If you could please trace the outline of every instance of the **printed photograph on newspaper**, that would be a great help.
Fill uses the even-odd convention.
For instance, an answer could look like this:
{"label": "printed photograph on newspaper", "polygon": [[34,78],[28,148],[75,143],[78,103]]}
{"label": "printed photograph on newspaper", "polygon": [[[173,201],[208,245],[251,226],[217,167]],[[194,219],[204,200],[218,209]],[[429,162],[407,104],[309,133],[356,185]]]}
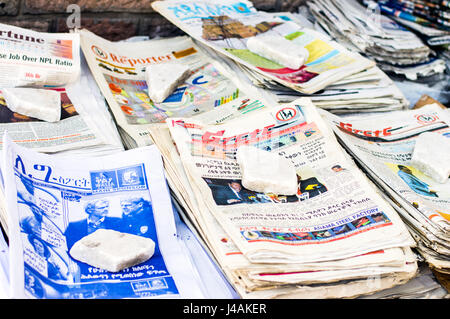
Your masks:
{"label": "printed photograph on newspaper", "polygon": [[[161,157],[155,146],[111,155],[95,161],[81,159],[72,161],[66,158],[58,158],[28,150],[15,144],[5,135],[4,161],[2,167],[8,212],[10,247],[10,277],[13,297],[20,298],[70,299],[103,298],[199,297],[201,292],[190,262],[179,241],[175,240],[176,231],[171,202],[164,177]],[[122,257],[112,255],[107,241],[115,241],[114,251],[119,251]],[[153,244],[143,253],[144,242]],[[127,236],[135,241],[119,241]],[[93,248],[99,248],[99,253],[91,252]],[[107,230],[109,235],[97,235]],[[80,255],[80,245],[86,245]]]}

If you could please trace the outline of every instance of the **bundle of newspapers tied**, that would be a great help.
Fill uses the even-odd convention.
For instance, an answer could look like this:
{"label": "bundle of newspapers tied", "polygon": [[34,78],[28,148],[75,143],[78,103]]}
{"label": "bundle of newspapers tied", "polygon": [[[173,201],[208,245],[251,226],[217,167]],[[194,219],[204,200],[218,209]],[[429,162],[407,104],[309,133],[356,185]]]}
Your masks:
{"label": "bundle of newspapers tied", "polygon": [[123,150],[117,130],[102,98],[80,53],[80,39],[78,34],[70,33],[47,33],[37,32],[13,26],[2,24],[3,36],[0,42],[0,67],[1,71],[0,86],[1,97],[0,132],[8,132],[12,140],[25,147],[48,153],[63,153],[74,155],[83,153],[102,154]]}
{"label": "bundle of newspapers tied", "polygon": [[322,28],[328,32],[330,36],[338,41],[352,51],[359,52],[376,61],[378,66],[384,71],[401,75],[411,80],[443,73],[445,69],[445,61],[436,57],[434,53],[419,37],[396,22],[386,15],[382,15],[378,4],[374,2],[368,2],[366,7],[355,0],[313,0],[306,3],[312,13]]}
{"label": "bundle of newspapers tied", "polygon": [[[205,243],[230,282],[242,298],[337,298],[367,295],[405,283],[417,274],[416,257],[410,249],[415,243],[395,210],[387,204],[338,144],[331,129],[326,125],[309,99],[303,98],[282,106],[268,106],[216,124],[200,117],[166,119],[171,134],[169,136],[165,128],[153,129],[152,135],[163,156],[173,195],[184,209],[187,218]],[[242,169],[236,159],[237,150],[243,146],[251,146],[281,159],[272,166],[288,161],[295,167],[294,193],[285,195],[251,190],[243,186]],[[268,171],[277,174],[272,167],[254,166],[255,171]]]}
{"label": "bundle of newspapers tied", "polygon": [[[398,110],[409,107],[409,102],[393,81],[378,67],[374,66],[363,71],[353,74],[331,84],[318,92],[311,94],[305,94],[294,90],[269,79],[245,66],[223,55],[217,55],[217,52],[197,42],[198,46],[205,50],[207,54],[214,57],[219,60],[243,81],[255,86],[260,89],[259,94],[263,95],[267,99],[282,103],[290,102],[302,96],[310,97],[316,106],[317,106],[335,113],[364,112],[378,112]],[[280,13],[271,13],[285,21],[290,21],[304,27],[316,28],[314,25],[309,23],[305,15],[299,13],[295,14],[287,12]],[[326,36],[320,28],[316,31],[321,33]]]}
{"label": "bundle of newspapers tied", "polygon": [[[392,112],[389,117],[380,117],[376,115],[364,116],[341,117],[322,111],[337,135],[341,143],[357,161],[371,179],[383,192],[383,196],[399,213],[417,243],[417,250],[434,270],[446,274],[450,272],[450,185],[448,169],[450,153],[449,127],[450,123],[449,113],[436,104],[430,104],[417,109],[404,111]],[[418,162],[416,154],[421,154]],[[438,174],[443,175],[437,179]],[[435,143],[434,138],[439,139]]]}
{"label": "bundle of newspapers tied", "polygon": [[[6,132],[3,138],[3,145],[1,169],[2,181],[1,189],[5,194],[5,200],[2,206],[7,212],[7,244],[1,235],[0,271],[1,289],[10,298],[67,299],[171,298],[233,298],[232,291],[199,243],[183,237],[192,236],[176,217],[166,182],[160,153],[155,145],[102,156],[69,158],[60,155],[39,153],[13,143]],[[200,277],[201,271],[208,274]]]}

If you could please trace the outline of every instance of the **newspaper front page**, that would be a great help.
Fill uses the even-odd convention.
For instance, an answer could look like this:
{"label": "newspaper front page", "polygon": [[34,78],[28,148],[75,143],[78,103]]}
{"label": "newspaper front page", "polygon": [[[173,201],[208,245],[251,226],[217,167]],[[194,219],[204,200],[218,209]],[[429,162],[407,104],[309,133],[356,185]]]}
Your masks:
{"label": "newspaper front page", "polygon": [[[206,249],[211,252],[211,256],[217,263],[242,298],[321,298],[354,297],[394,286],[405,282],[415,275],[415,258],[409,249],[394,248],[381,250],[346,259],[315,263],[285,263],[275,258],[271,264],[263,263],[251,263],[236,246],[201,198],[197,197],[200,191],[193,181],[186,174],[183,168],[176,148],[171,142],[165,141],[162,151],[165,157],[166,169],[169,182],[172,181],[171,187],[176,192],[175,199],[183,203],[183,207],[188,215],[185,219],[189,223],[193,220],[197,234],[206,244]],[[368,271],[372,275],[361,279]],[[314,276],[304,276],[313,272]]]}
{"label": "newspaper front page", "polygon": [[71,33],[43,33],[4,24],[0,24],[0,87],[15,87],[20,86],[43,87],[59,87],[76,81],[79,75],[80,69],[80,39],[79,34]]}
{"label": "newspaper front page", "polygon": [[[5,134],[2,167],[6,198],[6,206],[9,217],[9,245],[11,298],[55,298],[59,299],[94,298],[204,298],[197,273],[194,269],[183,245],[177,235],[171,201],[164,176],[161,158],[156,145],[94,159],[72,159],[38,153],[15,145]],[[83,237],[101,228],[111,229],[152,239],[155,243],[155,252],[150,259],[138,265],[126,268],[118,272],[110,272],[78,261],[72,258],[69,251],[73,244]],[[95,219],[100,214],[103,218]]]}
{"label": "newspaper front page", "polygon": [[48,122],[27,116],[11,111],[8,107],[3,96],[2,97],[0,88],[0,133],[8,132],[11,138],[15,143],[28,148],[32,148],[41,152],[46,152],[51,153],[102,144],[106,141],[100,137],[97,130],[94,125],[89,125],[89,120],[84,116],[80,115],[78,110],[84,107],[80,104],[76,104],[72,101],[70,93],[64,88],[53,88],[61,95],[61,119],[56,122]]}
{"label": "newspaper front page", "polygon": [[[357,53],[350,52],[338,44],[329,40],[328,38],[313,30],[301,27],[292,21],[286,21],[263,11],[257,11],[249,1],[217,0],[202,0],[194,1],[173,0],[169,1],[157,1],[152,3],[152,7],[158,12],[195,39],[272,80],[303,93],[313,93],[338,80],[373,66],[374,62],[364,58]],[[309,56],[304,66],[296,70],[285,67],[271,60],[263,58],[247,49],[246,43],[249,38],[267,35],[280,36],[292,41],[308,50]]]}
{"label": "newspaper front page", "polygon": [[[186,169],[207,205],[238,247],[250,261],[270,263],[274,256],[286,262],[297,262],[322,261],[349,257],[384,248],[411,245],[411,239],[399,217],[373,190],[365,180],[363,175],[348,160],[334,141],[332,133],[321,119],[309,99],[301,99],[289,104],[261,110],[251,114],[252,118],[239,118],[222,125],[209,126],[191,119],[181,118],[169,119],[167,123]],[[290,196],[278,196],[253,192],[242,187],[239,166],[234,158],[237,147],[246,144],[253,145],[265,150],[274,151],[292,161],[296,167],[299,185],[298,194]]]}
{"label": "newspaper front page", "polygon": [[[220,109],[221,115],[225,117],[237,111],[243,113],[262,106],[259,102],[248,99],[244,90],[227,76],[226,72],[199,50],[188,36],[133,42],[110,42],[86,30],[81,30],[81,46],[93,75],[108,103],[114,116],[123,139],[129,148],[152,144],[149,128],[162,123],[169,117],[205,115],[209,112],[213,114]],[[144,70],[147,65],[158,63],[169,63],[174,61],[187,65],[191,71],[191,76],[182,84],[162,103],[155,103],[149,99]]]}
{"label": "newspaper front page", "polygon": [[436,132],[447,137],[450,133],[450,120],[447,113],[436,104],[431,104],[418,109],[392,113],[391,117],[363,116],[341,118],[333,114],[324,112],[324,116],[329,120],[335,132],[342,142],[361,164],[380,187],[390,195],[394,207],[401,207],[400,211],[419,243],[419,248],[431,254],[436,253],[433,264],[439,268],[449,268],[448,257],[450,253],[450,223],[449,219],[450,189],[450,182],[438,183],[410,163],[411,158],[417,136],[425,132]]}
{"label": "newspaper front page", "polygon": [[[170,162],[178,164],[167,176],[184,176],[174,186],[186,192],[185,205],[200,234],[211,250],[224,272],[243,298],[282,298],[291,297],[308,298],[322,294],[322,298],[351,297],[380,290],[406,281],[415,274],[415,259],[409,248],[413,241],[402,222],[392,208],[383,201],[367,183],[364,177],[333,140],[333,134],[323,122],[308,99],[300,99],[291,104],[277,107],[269,107],[243,116],[220,125],[210,125],[194,119],[172,119],[166,120],[177,148],[163,150]],[[299,177],[307,183],[299,181],[299,194],[292,196],[279,196],[256,193],[242,188],[239,166],[234,158],[236,147],[247,143],[278,152],[295,162]],[[368,272],[377,277],[377,285],[371,286],[364,277]],[[178,149],[180,157],[172,156]],[[347,290],[346,285],[354,290]]]}

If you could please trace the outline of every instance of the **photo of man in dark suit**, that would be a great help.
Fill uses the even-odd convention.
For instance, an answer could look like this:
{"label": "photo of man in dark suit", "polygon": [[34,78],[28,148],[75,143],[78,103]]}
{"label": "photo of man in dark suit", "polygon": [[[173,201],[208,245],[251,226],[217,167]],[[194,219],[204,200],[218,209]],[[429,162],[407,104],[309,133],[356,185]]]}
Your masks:
{"label": "photo of man in dark suit", "polygon": [[121,199],[120,203],[122,211],[120,231],[132,234],[146,237],[151,238],[156,242],[156,234],[153,220],[154,220],[152,207],[151,202],[147,200],[142,197],[133,197],[131,198],[125,198]]}
{"label": "photo of man in dark suit", "polygon": [[214,188],[213,192],[213,196],[215,201],[217,205],[227,205],[243,203],[253,203],[249,196],[254,195],[242,187],[241,182],[237,180],[231,180],[224,186],[219,186]]}
{"label": "photo of man in dark suit", "polygon": [[88,216],[84,219],[70,223],[66,229],[65,233],[67,245],[69,250],[72,246],[77,241],[100,228],[107,229],[117,229],[120,218],[107,216],[109,212],[109,202],[106,200],[95,200],[97,201],[88,202],[85,207],[85,211]]}

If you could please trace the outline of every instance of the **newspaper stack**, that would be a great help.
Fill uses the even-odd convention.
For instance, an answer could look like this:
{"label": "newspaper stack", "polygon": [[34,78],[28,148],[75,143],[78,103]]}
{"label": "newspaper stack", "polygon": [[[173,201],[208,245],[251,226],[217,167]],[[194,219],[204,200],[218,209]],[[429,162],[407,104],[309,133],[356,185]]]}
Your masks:
{"label": "newspaper stack", "polygon": [[[436,132],[446,137],[449,133],[450,119],[447,112],[442,109],[436,104],[430,104],[417,109],[390,113],[390,117],[381,117],[376,115],[347,117],[343,118],[324,111],[324,116],[328,119],[340,141],[366,172],[373,181],[383,192],[384,196],[400,214],[417,243],[417,250],[431,267],[437,271],[448,274],[450,270],[450,223],[449,219],[450,187],[449,181],[442,183],[437,182],[411,164],[411,155],[414,149],[415,140],[419,134],[426,132]],[[441,148],[440,152],[450,152],[447,148]]]}
{"label": "newspaper stack", "polygon": [[[4,184],[1,189],[7,196],[3,207],[7,209],[9,247],[5,247],[3,237],[0,241],[2,252],[0,256],[0,276],[4,275],[4,264],[9,263],[6,273],[9,284],[9,298],[69,299],[166,298],[180,298],[184,299],[216,297],[231,298],[224,283],[217,280],[218,275],[206,255],[202,256],[199,245],[183,239],[187,234],[186,229],[178,233],[177,223],[165,179],[160,153],[154,145],[147,147],[100,157],[88,157],[72,159],[63,156],[43,154],[15,145],[6,133],[3,140],[4,148],[1,168]],[[94,267],[90,261],[80,262],[73,257],[71,249],[76,242],[99,230],[112,230],[129,236],[133,235],[153,241],[155,248],[149,259],[116,272]],[[195,247],[198,251],[194,256],[199,259],[194,262],[187,246]],[[8,250],[8,262],[4,259],[3,248]],[[208,276],[200,277],[199,270],[208,272]],[[1,285],[4,289],[8,282],[1,281]]]}
{"label": "newspaper stack", "polygon": [[[375,66],[363,71],[349,76],[336,82],[313,94],[304,94],[282,85],[276,82],[266,78],[260,74],[222,55],[218,57],[217,53],[199,43],[197,45],[211,56],[213,56],[229,69],[243,81],[255,86],[260,89],[258,93],[268,100],[280,103],[290,102],[301,97],[308,97],[313,101],[316,106],[327,110],[336,114],[342,113],[361,112],[381,112],[398,110],[403,109],[408,107],[410,103],[392,80],[379,68]],[[293,17],[287,13],[282,13],[285,19]]]}
{"label": "newspaper stack", "polygon": [[[291,89],[306,94],[312,94],[321,90],[335,82],[374,66],[374,62],[362,57],[359,53],[350,51],[314,30],[302,27],[291,21],[287,21],[266,12],[256,10],[250,1],[220,0],[203,0],[195,1],[156,1],[151,3],[154,9],[197,41],[259,74],[265,79],[273,81]],[[250,50],[247,46],[249,39],[261,39],[265,37],[276,37],[283,40],[288,40],[293,44],[307,50],[308,57],[304,65],[297,69],[292,69],[275,61],[274,57],[269,59]]]}
{"label": "newspaper stack", "polygon": [[[164,125],[165,119],[177,116],[198,116],[216,118],[217,111],[225,118],[245,113],[263,106],[262,102],[249,97],[247,92],[251,88],[244,88],[216,62],[204,54],[189,37],[185,36],[169,38],[120,42],[112,42],[102,38],[87,30],[80,30],[81,46],[90,69],[97,84],[106,100],[113,115],[125,148],[129,149],[153,144],[150,134],[151,127]],[[158,63],[170,63],[175,61],[189,67],[191,75],[181,84],[161,103],[156,103],[149,98],[148,89],[145,77],[146,66]]]}
{"label": "newspaper stack", "polygon": [[[417,274],[416,259],[410,248],[414,242],[396,212],[386,203],[338,145],[331,130],[323,122],[310,100],[304,98],[283,106],[267,107],[227,121],[220,125],[194,118],[173,118],[167,120],[170,132],[155,129],[153,135],[163,155],[174,198],[184,207],[187,217],[204,241],[231,283],[242,298],[328,298],[351,297],[372,293],[406,282]],[[299,186],[298,194],[289,196],[258,193],[242,187],[240,169],[235,159],[237,146],[244,144],[274,152],[291,160],[297,171]],[[177,145],[170,143],[172,137]]]}
{"label": "newspaper stack", "polygon": [[[258,58],[245,48],[245,41],[251,37],[241,35],[242,37],[235,36],[223,43],[223,38],[220,42],[217,38],[207,37],[204,31],[201,37],[197,37],[199,26],[194,26],[191,19],[185,24],[172,16],[172,21],[186,31],[196,39],[196,44],[206,52],[212,58],[219,60],[244,82],[248,82],[267,91],[260,90],[260,94],[266,95],[265,98],[278,102],[290,102],[302,96],[308,96],[314,101],[315,105],[339,113],[362,111],[382,111],[402,109],[409,104],[403,95],[389,78],[378,68],[374,66],[350,72],[344,72],[350,65],[340,68],[341,79],[324,75],[332,73],[330,69],[322,75],[317,76],[317,80],[322,77],[321,88],[313,94],[302,88],[303,84],[299,83],[297,87],[286,82],[288,69],[283,69],[279,66],[277,72],[273,62],[269,73],[268,59]],[[277,13],[255,12],[249,16],[256,19],[268,21],[272,19],[280,24],[264,33],[273,34],[281,33],[285,38],[292,39],[309,50],[310,57],[306,64],[306,70],[333,68],[330,63],[342,63],[350,61],[345,56],[349,52],[322,32],[315,31],[313,26],[306,24],[303,19],[295,17],[288,13]],[[155,4],[156,7],[161,7],[160,11],[170,19],[171,17],[161,5]],[[248,21],[241,16],[236,13],[232,16],[237,20]],[[206,29],[205,25],[201,25],[202,30]],[[274,73],[277,77],[273,77]]]}
{"label": "newspaper stack", "polygon": [[443,73],[445,69],[445,61],[434,56],[430,48],[417,36],[404,28],[388,17],[380,14],[379,10],[374,12],[360,4],[355,0],[314,0],[307,2],[308,7],[319,23],[331,36],[351,50],[362,53],[374,60],[383,71],[402,75],[411,80]]}
{"label": "newspaper stack", "polygon": [[439,57],[446,61],[448,69],[450,66],[450,6],[448,2],[444,1],[438,1],[434,2],[415,0],[417,1],[395,1],[391,0],[387,1],[377,1],[380,11],[390,16],[390,18],[407,28],[417,33],[425,40],[427,44],[435,50]]}
{"label": "newspaper stack", "polygon": [[[8,25],[0,24],[5,35],[0,42],[0,65],[2,72],[0,79],[0,133],[7,131],[12,139],[17,143],[25,147],[48,153],[63,153],[74,155],[83,153],[102,154],[123,150],[116,128],[102,98],[99,94],[97,88],[93,83],[92,78],[80,53],[80,42],[79,35],[71,33],[63,34],[42,33]],[[24,98],[31,92],[43,92],[39,94],[58,92],[60,104],[59,116],[53,123],[21,113],[14,111],[1,90],[20,92],[13,95],[15,103],[19,105],[27,105],[35,115],[44,112],[34,100],[28,101]],[[51,104],[50,100],[43,98],[42,105]]]}

